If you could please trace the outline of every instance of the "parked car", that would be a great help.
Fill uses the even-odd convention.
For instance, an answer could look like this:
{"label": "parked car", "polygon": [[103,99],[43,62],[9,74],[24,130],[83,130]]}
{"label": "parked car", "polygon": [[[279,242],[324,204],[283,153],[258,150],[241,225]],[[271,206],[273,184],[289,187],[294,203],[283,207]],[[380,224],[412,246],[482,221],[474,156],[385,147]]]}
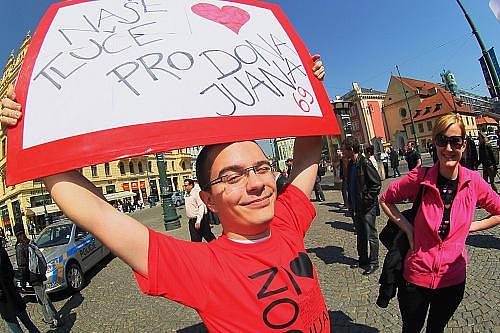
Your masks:
{"label": "parked car", "polygon": [[171,199],[173,203],[176,207],[178,207],[182,205],[184,205],[185,201],[184,197],[184,193],[182,192],[176,191],[171,195]]}
{"label": "parked car", "polygon": [[[46,282],[47,292],[51,293],[60,290],[68,288],[74,291],[79,291],[85,286],[85,273],[110,254],[110,250],[105,247],[101,242],[88,232],[82,229],[69,220],[64,220],[50,225],[41,231],[35,242],[45,257],[47,262]],[[34,294],[32,287],[27,285],[26,291],[21,291],[30,294]],[[16,279],[16,287],[21,288],[20,281]]]}

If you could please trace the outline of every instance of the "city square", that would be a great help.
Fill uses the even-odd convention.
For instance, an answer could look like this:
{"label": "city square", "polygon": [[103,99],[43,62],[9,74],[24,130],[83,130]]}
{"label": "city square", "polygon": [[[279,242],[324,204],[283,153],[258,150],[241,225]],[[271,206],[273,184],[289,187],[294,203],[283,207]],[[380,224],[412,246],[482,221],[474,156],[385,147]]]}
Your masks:
{"label": "city square", "polygon": [[149,0],[38,0],[36,7],[22,1],[6,1],[0,27],[5,33],[0,48],[0,214],[0,331],[13,333],[70,332],[252,332],[315,333],[338,332],[394,332],[411,333],[500,332],[500,230],[500,68],[495,51],[500,20],[500,0],[449,0],[429,3],[316,1],[204,0],[153,1]]}

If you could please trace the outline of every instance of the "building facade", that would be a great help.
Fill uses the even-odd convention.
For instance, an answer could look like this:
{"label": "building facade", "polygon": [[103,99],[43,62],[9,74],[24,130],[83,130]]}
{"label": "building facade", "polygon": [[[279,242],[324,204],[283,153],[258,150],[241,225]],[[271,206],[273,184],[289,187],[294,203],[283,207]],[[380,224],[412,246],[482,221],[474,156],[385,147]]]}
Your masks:
{"label": "building facade", "polygon": [[[149,197],[153,197],[157,201],[159,197],[160,186],[156,155],[145,155],[138,157],[130,158],[82,168],[80,172],[92,182],[105,195],[109,202],[113,203],[119,200],[142,201],[147,202]],[[59,209],[52,201],[40,178],[12,186],[6,186],[7,129],[2,127],[0,131],[1,150],[0,167],[0,175],[2,186],[0,186],[0,227],[11,233],[13,225],[17,223],[27,223],[32,220],[39,230],[48,222],[62,214]],[[167,185],[170,191],[182,191],[184,179],[191,178],[192,154],[185,149],[163,153],[166,166]],[[14,81],[20,69],[30,41],[30,36],[28,32],[15,57],[13,51],[4,69],[0,85],[0,97],[5,97],[8,85]]]}
{"label": "building facade", "polygon": [[[361,88],[358,83],[352,82],[353,89],[349,92],[340,98],[345,103],[349,103],[349,113],[350,125],[344,126],[344,135],[350,132],[351,135],[359,141],[361,145],[365,146],[373,144],[373,139],[378,138],[385,142],[386,138],[384,123],[382,115],[382,107],[385,96],[385,93],[371,89]],[[339,119],[345,122],[342,113]]]}
{"label": "building facade", "polygon": [[[389,140],[395,149],[403,148],[410,141],[415,142],[415,132],[421,148],[424,152],[431,141],[431,135],[432,129],[437,118],[445,114],[452,113],[456,113],[461,116],[466,128],[467,135],[477,136],[477,128],[475,118],[477,112],[472,111],[469,105],[459,98],[452,95],[443,85],[409,78],[402,78],[391,76],[389,83],[383,108],[384,120],[386,124],[388,142]],[[415,127],[415,131],[411,122],[410,112],[414,119]]]}

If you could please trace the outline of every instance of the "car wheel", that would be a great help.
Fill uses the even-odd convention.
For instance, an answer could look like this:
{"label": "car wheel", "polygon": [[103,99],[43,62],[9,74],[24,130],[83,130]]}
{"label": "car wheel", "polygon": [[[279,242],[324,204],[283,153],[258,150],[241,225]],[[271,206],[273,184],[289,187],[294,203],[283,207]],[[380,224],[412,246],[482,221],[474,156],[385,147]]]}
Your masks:
{"label": "car wheel", "polygon": [[70,289],[75,292],[82,290],[84,285],[84,276],[83,272],[78,263],[73,262],[67,267],[66,272],[66,277],[69,290]]}

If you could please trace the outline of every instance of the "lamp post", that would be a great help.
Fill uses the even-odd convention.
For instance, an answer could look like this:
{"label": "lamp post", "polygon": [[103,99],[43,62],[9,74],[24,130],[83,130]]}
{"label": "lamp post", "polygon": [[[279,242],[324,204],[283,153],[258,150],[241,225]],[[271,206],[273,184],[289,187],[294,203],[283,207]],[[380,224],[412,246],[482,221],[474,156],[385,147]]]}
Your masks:
{"label": "lamp post", "polygon": [[410,117],[411,121],[411,125],[414,137],[415,142],[416,150],[420,153],[419,143],[415,126],[415,124],[411,109],[409,103],[406,90],[404,86],[402,81],[401,76],[399,69],[399,68],[396,64],[396,67],[400,81],[402,90],[404,94]]}
{"label": "lamp post", "polygon": [[476,28],[474,23],[462,4],[460,0],[456,0],[462,11],[471,28],[473,33],[477,40],[485,60],[485,62],[492,79],[494,87],[493,91],[496,93],[496,96],[491,96],[492,98],[496,97],[500,97],[500,85],[498,76],[500,73],[496,73],[496,71],[489,53],[488,53],[480,35]]}
{"label": "lamp post", "polygon": [[176,229],[181,227],[180,220],[179,221],[180,216],[178,215],[169,195],[169,188],[167,185],[166,172],[166,168],[164,156],[164,153],[156,153],[156,156],[158,169],[160,184],[160,194],[163,210],[163,215],[165,228],[167,231]]}
{"label": "lamp post", "polygon": [[45,226],[46,226],[50,223],[49,218],[48,212],[46,206],[46,201],[44,195],[43,187],[43,183],[40,178],[40,189],[43,203],[44,211],[44,216]]}

